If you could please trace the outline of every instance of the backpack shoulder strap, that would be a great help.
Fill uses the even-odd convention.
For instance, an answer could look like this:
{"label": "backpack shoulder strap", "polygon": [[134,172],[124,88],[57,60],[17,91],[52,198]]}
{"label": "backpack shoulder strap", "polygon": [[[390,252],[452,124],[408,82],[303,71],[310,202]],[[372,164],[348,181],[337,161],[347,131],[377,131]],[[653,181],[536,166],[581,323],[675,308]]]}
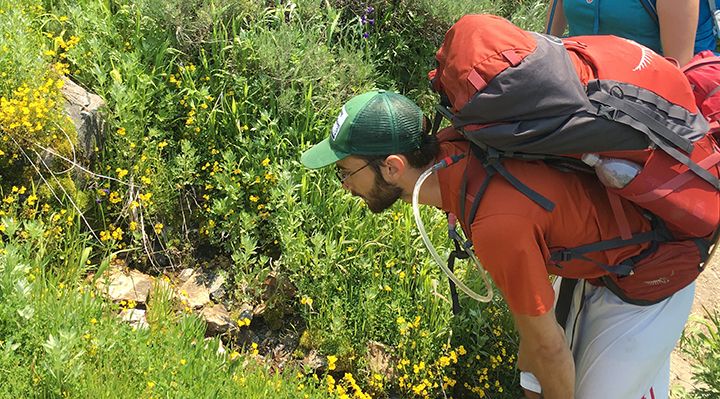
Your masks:
{"label": "backpack shoulder strap", "polygon": [[550,35],[556,9],[558,4],[558,0],[552,0],[552,2],[545,32],[545,33]]}
{"label": "backpack shoulder strap", "polygon": [[720,63],[720,57],[714,56],[713,57],[699,58],[689,63],[682,67],[683,74],[689,71],[702,66],[710,64],[716,64]]}
{"label": "backpack shoulder strap", "polygon": [[[651,0],[639,0],[639,1],[645,10],[648,14],[655,22],[655,23],[659,25],[659,19],[655,5],[655,2]],[[709,1],[713,1],[715,0],[711,0]]]}

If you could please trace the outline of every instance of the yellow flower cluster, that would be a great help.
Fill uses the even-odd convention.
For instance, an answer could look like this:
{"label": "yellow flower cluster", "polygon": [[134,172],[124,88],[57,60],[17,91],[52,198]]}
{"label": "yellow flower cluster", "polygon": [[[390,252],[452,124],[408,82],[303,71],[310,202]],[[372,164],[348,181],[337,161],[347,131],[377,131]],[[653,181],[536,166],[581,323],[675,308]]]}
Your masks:
{"label": "yellow flower cluster", "polygon": [[119,303],[120,308],[123,309],[134,309],[137,305],[136,301],[132,300],[121,300]]}
{"label": "yellow flower cluster", "polygon": [[313,302],[313,300],[311,297],[303,296],[300,301],[301,304],[303,305],[312,306]]}
{"label": "yellow flower cluster", "polygon": [[326,376],[327,389],[330,394],[335,393],[341,399],[349,399],[353,398],[362,399],[372,399],[371,395],[364,392],[356,382],[352,374],[346,372],[340,382],[336,382],[333,376],[329,375]]}
{"label": "yellow flower cluster", "polygon": [[66,42],[61,33],[61,35],[52,38],[55,50],[46,50],[46,55],[53,56],[57,54],[59,58],[66,58],[66,53],[78,44],[81,39],[77,36],[70,36]]}
{"label": "yellow flower cluster", "polygon": [[100,240],[104,242],[109,240],[112,239],[116,241],[122,241],[124,232],[123,231],[120,227],[114,228],[110,225],[110,230],[104,230],[100,232]]}
{"label": "yellow flower cluster", "polygon": [[[57,109],[59,90],[63,85],[63,80],[49,78],[39,87],[33,90],[25,83],[11,93],[10,98],[0,97],[0,127],[7,134],[19,133],[13,136],[17,138],[23,137],[20,133],[35,133],[43,130],[50,120],[58,116]],[[8,137],[3,137],[3,141],[7,141]]]}
{"label": "yellow flower cluster", "polygon": [[[440,387],[437,381],[442,381],[442,387],[445,391],[455,386],[458,381],[450,375],[455,375],[455,371],[461,357],[467,354],[467,350],[462,345],[453,349],[448,343],[442,346],[442,355],[435,361],[429,364],[424,361],[414,363],[406,357],[407,353],[405,352],[402,359],[399,360],[396,367],[399,375],[398,380],[398,386],[410,396],[425,398],[429,398],[436,393]],[[399,325],[406,326],[413,329],[418,329],[420,325],[417,317],[414,322],[408,323],[401,316],[397,321]],[[401,342],[400,347],[407,346]]]}

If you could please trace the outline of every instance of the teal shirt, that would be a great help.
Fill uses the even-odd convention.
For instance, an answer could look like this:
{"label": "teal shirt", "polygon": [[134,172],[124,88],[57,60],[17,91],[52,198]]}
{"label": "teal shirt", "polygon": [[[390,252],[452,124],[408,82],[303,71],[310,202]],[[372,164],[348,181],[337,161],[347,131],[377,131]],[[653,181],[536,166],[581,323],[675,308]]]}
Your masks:
{"label": "teal shirt", "polygon": [[[657,22],[649,15],[639,0],[564,0],[564,10],[569,27],[570,36],[600,34],[611,34],[629,38],[652,49],[658,53],[662,53],[662,49]],[[707,49],[715,50],[716,44],[710,10],[707,0],[699,0],[700,8],[694,53]]]}

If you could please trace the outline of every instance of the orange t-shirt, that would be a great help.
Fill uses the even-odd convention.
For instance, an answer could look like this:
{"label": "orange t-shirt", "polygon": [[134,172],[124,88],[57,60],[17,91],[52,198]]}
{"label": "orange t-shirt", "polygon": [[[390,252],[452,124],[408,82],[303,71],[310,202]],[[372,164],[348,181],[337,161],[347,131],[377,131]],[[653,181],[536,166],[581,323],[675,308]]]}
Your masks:
{"label": "orange t-shirt", "polygon": [[[609,273],[592,262],[577,259],[556,265],[548,260],[553,249],[570,248],[618,237],[620,232],[609,203],[606,190],[592,175],[573,172],[564,172],[549,166],[542,162],[506,159],[501,162],[507,170],[520,181],[554,203],[556,208],[549,213],[498,175],[492,177],[469,229],[460,214],[459,199],[464,172],[470,176],[467,187],[465,209],[469,214],[475,195],[487,175],[479,159],[472,155],[466,141],[442,141],[440,158],[460,153],[468,154],[460,162],[438,172],[442,198],[442,208],[457,215],[467,236],[472,240],[475,254],[501,291],[513,313],[534,316],[553,310],[554,292],[548,278],[549,274],[573,278],[593,279]],[[613,265],[638,254],[650,244],[646,243],[586,254],[589,259],[609,265]],[[632,203],[623,200],[622,204],[632,232],[649,231],[651,227],[649,222]]]}

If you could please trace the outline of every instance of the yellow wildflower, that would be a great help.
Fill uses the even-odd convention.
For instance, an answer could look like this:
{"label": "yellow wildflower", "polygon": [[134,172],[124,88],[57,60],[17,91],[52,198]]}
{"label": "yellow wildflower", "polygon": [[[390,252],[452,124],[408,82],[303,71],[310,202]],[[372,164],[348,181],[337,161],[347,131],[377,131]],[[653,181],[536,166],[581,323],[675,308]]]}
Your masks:
{"label": "yellow wildflower", "polygon": [[122,201],[122,200],[120,196],[117,192],[114,191],[110,193],[109,197],[109,201],[114,204],[115,204]]}
{"label": "yellow wildflower", "polygon": [[329,355],[328,357],[327,355],[328,366],[328,370],[330,370],[331,371],[336,369],[336,363],[338,359],[337,357],[333,355]]}
{"label": "yellow wildflower", "polygon": [[122,240],[123,237],[123,233],[122,229],[118,227],[112,233],[112,238],[119,241]]}

